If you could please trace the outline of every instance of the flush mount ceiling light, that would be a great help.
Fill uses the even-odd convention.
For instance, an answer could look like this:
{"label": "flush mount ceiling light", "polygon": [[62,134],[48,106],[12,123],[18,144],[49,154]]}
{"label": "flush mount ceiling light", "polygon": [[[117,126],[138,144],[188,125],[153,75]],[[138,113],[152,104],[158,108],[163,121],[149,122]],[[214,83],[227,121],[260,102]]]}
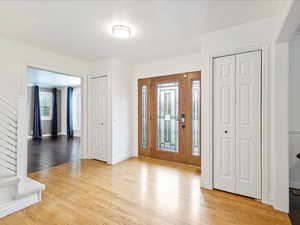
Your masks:
{"label": "flush mount ceiling light", "polygon": [[130,38],[131,35],[131,31],[130,27],[123,25],[116,25],[112,27],[112,32],[113,36],[116,36],[114,37],[125,39]]}

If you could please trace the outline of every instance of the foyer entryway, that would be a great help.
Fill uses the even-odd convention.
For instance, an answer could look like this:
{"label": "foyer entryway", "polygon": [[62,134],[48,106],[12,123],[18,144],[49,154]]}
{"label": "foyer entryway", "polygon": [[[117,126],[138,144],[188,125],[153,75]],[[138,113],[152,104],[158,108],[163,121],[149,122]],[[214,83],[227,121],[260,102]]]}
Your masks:
{"label": "foyer entryway", "polygon": [[200,157],[201,153],[200,148],[200,104],[201,72],[190,72],[187,73],[141,79],[139,81],[139,155],[146,156],[171,161],[189,164],[200,166]]}

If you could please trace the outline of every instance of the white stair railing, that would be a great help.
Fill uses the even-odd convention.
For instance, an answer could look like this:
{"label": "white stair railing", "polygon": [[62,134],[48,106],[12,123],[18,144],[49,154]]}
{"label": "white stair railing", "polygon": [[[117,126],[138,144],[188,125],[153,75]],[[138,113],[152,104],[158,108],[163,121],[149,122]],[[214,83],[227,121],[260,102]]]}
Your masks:
{"label": "white stair railing", "polygon": [[0,97],[0,169],[6,170],[11,174],[18,176],[19,178],[23,178],[27,176],[27,161],[26,134],[25,136],[26,129],[25,125],[26,121],[26,102],[24,97],[17,97],[17,107],[10,105],[7,101]]}

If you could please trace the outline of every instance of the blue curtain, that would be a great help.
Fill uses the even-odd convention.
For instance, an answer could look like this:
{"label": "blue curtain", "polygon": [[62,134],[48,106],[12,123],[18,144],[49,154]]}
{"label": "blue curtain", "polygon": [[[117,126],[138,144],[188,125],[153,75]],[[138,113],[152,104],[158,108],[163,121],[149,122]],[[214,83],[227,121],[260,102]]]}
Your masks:
{"label": "blue curtain", "polygon": [[34,86],[34,107],[33,124],[33,139],[42,139],[42,132],[41,123],[40,106],[39,89],[39,87],[38,86]]}
{"label": "blue curtain", "polygon": [[68,87],[67,92],[67,133],[68,137],[73,137],[73,114],[72,110],[73,106],[72,108],[73,93],[73,89],[72,87]]}
{"label": "blue curtain", "polygon": [[51,133],[52,137],[56,137],[58,135],[57,122],[58,124],[57,117],[57,89],[55,88],[52,89],[53,99],[52,116],[52,128]]}

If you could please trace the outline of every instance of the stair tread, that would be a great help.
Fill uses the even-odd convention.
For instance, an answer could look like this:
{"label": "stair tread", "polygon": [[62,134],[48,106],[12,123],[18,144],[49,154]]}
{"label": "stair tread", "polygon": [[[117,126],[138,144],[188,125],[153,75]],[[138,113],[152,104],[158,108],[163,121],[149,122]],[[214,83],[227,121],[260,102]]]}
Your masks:
{"label": "stair tread", "polygon": [[[15,203],[16,204],[23,199],[35,194],[40,193],[45,189],[45,185],[38,182],[29,178],[24,178],[26,179],[22,179],[23,189],[22,191],[20,188],[19,188],[18,192],[11,200],[6,202],[0,203],[0,216],[1,214],[1,210],[4,210],[8,208],[14,207]],[[19,183],[19,187],[22,186]],[[1,219],[1,215],[0,217]]]}
{"label": "stair tread", "polygon": [[42,184],[29,178],[21,179],[24,186],[24,190],[23,190],[18,194],[10,200],[0,203],[0,218],[1,218],[19,210],[23,209],[27,207],[40,201],[41,201],[41,197],[40,196],[41,192],[45,189],[45,185]]}
{"label": "stair tread", "polygon": [[29,178],[24,178],[26,179],[22,180],[22,187],[24,188],[20,188],[17,195],[16,196],[17,200],[19,198],[25,197],[23,196],[29,195],[36,192],[40,192],[44,190],[45,189],[45,185],[38,182],[34,180]]}

